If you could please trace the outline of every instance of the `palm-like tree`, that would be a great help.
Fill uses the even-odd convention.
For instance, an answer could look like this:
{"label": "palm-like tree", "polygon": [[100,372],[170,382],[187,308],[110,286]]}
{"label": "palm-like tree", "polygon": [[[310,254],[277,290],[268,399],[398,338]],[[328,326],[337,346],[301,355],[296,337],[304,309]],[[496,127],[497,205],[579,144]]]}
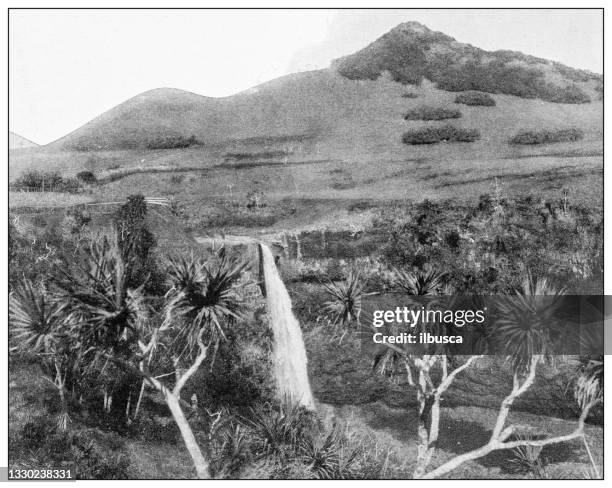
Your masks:
{"label": "palm-like tree", "polygon": [[589,404],[597,402],[603,398],[603,380],[604,370],[603,355],[594,359],[591,358],[584,361],[577,373],[574,389],[574,396],[580,407],[583,409]]}
{"label": "palm-like tree", "polygon": [[[73,309],[74,320],[71,328],[84,346],[95,351],[94,358],[110,361],[130,373],[140,376],[144,382],[161,392],[182,435],[199,477],[209,477],[208,464],[201,451],[180,405],[180,391],[208,356],[211,345],[216,349],[220,340],[225,337],[223,329],[227,322],[239,318],[242,304],[236,288],[247,263],[236,263],[223,255],[217,265],[197,260],[174,260],[170,266],[169,277],[173,286],[167,294],[162,317],[150,317],[150,310],[140,288],[128,289],[126,277],[131,258],[118,246],[117,237],[102,240],[101,244],[93,244],[86,256],[85,264],[77,275],[65,274],[57,281],[64,299]],[[174,377],[174,384],[170,386],[151,370],[167,366],[172,365],[173,373],[162,377]]]}
{"label": "palm-like tree", "polygon": [[61,344],[61,340],[66,334],[69,328],[69,323],[67,310],[69,305],[53,299],[47,294],[37,290],[30,280],[25,280],[16,287],[9,297],[10,326],[11,338],[13,343],[11,350],[15,352],[29,352],[33,354],[50,354]]}
{"label": "palm-like tree", "polygon": [[529,274],[518,289],[516,294],[500,297],[496,302],[497,319],[494,324],[494,336],[497,343],[498,350],[508,356],[514,370],[520,374],[525,372],[529,369],[532,362],[549,354],[552,337],[555,333],[557,325],[555,315],[561,303],[561,297],[564,292],[563,288],[557,288],[547,279],[535,279]]}
{"label": "palm-like tree", "polygon": [[[248,263],[242,263],[229,258],[227,253],[223,251],[217,264],[196,259],[171,261],[169,274],[172,286],[166,297],[165,317],[157,334],[168,335],[167,350],[171,355],[175,370],[175,382],[172,390],[156,379],[151,382],[153,386],[162,392],[169,408],[181,432],[183,439],[195,465],[198,477],[203,478],[209,477],[209,466],[200,449],[180,406],[180,395],[182,388],[208,356],[209,347],[213,347],[213,361],[220,341],[225,338],[224,328],[230,322],[241,318],[243,305],[238,289],[242,274]],[[190,367],[183,370],[179,366],[187,360]],[[154,344],[155,338],[148,344]]]}
{"label": "palm-like tree", "polygon": [[217,265],[193,257],[170,260],[168,275],[172,288],[167,297],[166,320],[179,316],[186,320],[174,341],[184,346],[180,353],[192,353],[196,345],[198,336],[202,334],[206,339],[217,347],[219,341],[225,339],[224,327],[229,322],[243,318],[242,310],[244,305],[237,291],[242,274],[249,263],[230,259],[227,252],[223,252]]}
{"label": "palm-like tree", "polygon": [[350,271],[346,279],[341,282],[334,282],[322,283],[332,299],[324,303],[324,308],[333,318],[333,322],[344,327],[354,323],[359,323],[362,307],[362,300],[364,285],[360,272]]}
{"label": "palm-like tree", "polygon": [[32,354],[42,359],[43,370],[48,378],[58,390],[61,406],[61,411],[58,425],[62,430],[66,429],[70,419],[68,413],[66,394],[66,383],[72,381],[79,368],[80,353],[79,348],[71,331],[73,316],[70,311],[68,303],[59,301],[48,294],[39,290],[28,280],[24,280],[9,296],[9,330],[11,341],[10,352]]}
{"label": "palm-like tree", "polygon": [[394,268],[394,273],[396,277],[395,282],[400,289],[409,295],[428,295],[437,294],[442,291],[446,273],[441,273],[432,268],[432,269],[422,271],[408,272]]}
{"label": "palm-like tree", "polygon": [[[56,281],[65,301],[72,306],[78,334],[85,347],[93,347],[117,354],[129,354],[129,349],[137,344],[141,337],[146,331],[149,308],[142,292],[143,285],[135,289],[128,288],[126,278],[129,265],[116,243],[104,237],[99,243],[93,242],[85,255],[85,263],[74,273],[62,272]],[[110,237],[116,241],[116,233]]]}
{"label": "palm-like tree", "polygon": [[167,269],[168,280],[172,288],[179,290],[184,290],[190,293],[195,292],[204,278],[203,270],[204,266],[203,261],[194,257],[192,252],[189,257],[181,256],[171,257]]}

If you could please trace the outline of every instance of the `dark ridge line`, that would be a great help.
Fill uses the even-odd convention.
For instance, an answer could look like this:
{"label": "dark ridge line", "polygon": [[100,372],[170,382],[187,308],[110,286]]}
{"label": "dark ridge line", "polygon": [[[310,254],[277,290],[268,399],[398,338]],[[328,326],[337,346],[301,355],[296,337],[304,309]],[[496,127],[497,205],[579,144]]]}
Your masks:
{"label": "dark ridge line", "polygon": [[498,179],[523,179],[534,178],[555,177],[565,177],[582,176],[592,174],[603,173],[603,168],[598,168],[586,170],[582,170],[567,172],[560,172],[559,170],[570,168],[575,168],[575,166],[565,166],[567,167],[557,168],[537,173],[512,173],[499,175],[495,175],[479,178],[475,178],[468,180],[448,182],[439,184],[434,186],[435,189],[483,182]]}
{"label": "dark ridge line", "polygon": [[531,155],[527,154],[523,155],[524,154],[513,156],[505,156],[500,159],[504,159],[502,160],[519,159],[539,158],[552,157],[563,157],[568,158],[591,157],[595,157],[599,156],[603,157],[603,152],[594,152],[578,153],[566,153],[562,152],[542,154],[535,154]]}
{"label": "dark ridge line", "polygon": [[105,184],[113,182],[132,175],[150,173],[150,174],[165,173],[198,172],[204,172],[225,169],[244,169],[262,167],[282,167],[299,166],[313,164],[324,164],[334,162],[339,162],[342,160],[334,159],[320,159],[322,160],[299,161],[287,163],[276,161],[272,161],[231,164],[225,163],[218,164],[207,167],[200,167],[202,166],[192,167],[188,166],[184,167],[152,168],[143,168],[135,169],[131,171],[119,172],[102,177],[98,179],[98,184]]}

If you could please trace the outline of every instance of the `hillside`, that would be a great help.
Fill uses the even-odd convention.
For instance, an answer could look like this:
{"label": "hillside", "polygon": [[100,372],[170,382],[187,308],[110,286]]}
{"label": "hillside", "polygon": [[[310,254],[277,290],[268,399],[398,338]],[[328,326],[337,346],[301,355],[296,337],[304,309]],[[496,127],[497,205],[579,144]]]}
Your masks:
{"label": "hillside", "polygon": [[37,144],[13,132],[9,131],[9,149],[19,149],[33,147],[37,147]]}
{"label": "hillside", "polygon": [[365,48],[351,55],[336,60],[333,64],[341,74],[351,79],[376,79],[385,71],[389,72],[394,80],[406,84],[420,84],[424,78],[435,82],[438,88],[451,91],[478,90],[491,93],[500,93],[561,103],[587,103],[601,94],[602,76],[583,70],[574,69],[556,62],[507,50],[489,52],[467,44],[459,43],[453,38],[440,32],[435,32],[416,22],[408,22],[399,25]]}
{"label": "hillside", "polygon": [[[210,98],[171,88],[155,89],[131,98],[50,145],[50,149],[99,150],[174,147],[198,143],[207,147],[256,138],[272,141],[295,141],[316,140],[338,147],[380,150],[396,144],[405,125],[401,119],[405,109],[416,103],[453,103],[454,91],[473,89],[501,94],[500,103],[496,110],[463,109],[462,125],[471,124],[485,132],[483,139],[489,143],[495,138],[490,132],[499,132],[506,140],[517,127],[562,126],[579,126],[596,138],[601,138],[601,104],[598,99],[601,76],[522,54],[505,51],[490,53],[465,44],[415,23],[400,25],[361,51],[336,61],[331,68],[285,76],[232,96],[223,98]],[[421,100],[407,100],[400,97],[407,89],[416,90]],[[404,85],[408,82],[417,83],[420,87]],[[495,155],[499,149],[489,146]]]}

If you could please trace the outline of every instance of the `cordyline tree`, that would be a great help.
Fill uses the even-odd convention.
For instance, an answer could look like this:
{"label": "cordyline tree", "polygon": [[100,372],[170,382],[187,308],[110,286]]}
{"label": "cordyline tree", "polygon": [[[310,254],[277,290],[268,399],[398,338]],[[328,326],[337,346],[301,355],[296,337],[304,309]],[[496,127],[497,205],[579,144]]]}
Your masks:
{"label": "cordyline tree", "polygon": [[[131,375],[141,378],[145,384],[161,393],[180,431],[199,478],[210,478],[209,464],[204,456],[182,409],[181,390],[206,360],[212,360],[221,340],[225,338],[223,329],[240,318],[243,307],[238,290],[246,264],[233,261],[224,252],[219,258],[206,261],[194,258],[170,261],[168,274],[171,285],[160,311],[154,312],[143,292],[144,283],[136,288],[130,288],[127,283],[138,254],[131,252],[132,246],[116,231],[109,236],[91,244],[81,262],[81,269],[63,273],[56,278],[57,288],[53,294],[37,292],[27,284],[11,296],[10,330],[15,343],[22,341],[23,347],[30,348],[47,358],[50,373],[60,393],[65,410],[66,379],[75,368],[76,358],[92,367],[109,362]],[[69,350],[71,360],[64,360]]]}
{"label": "cordyline tree", "polygon": [[145,384],[161,393],[180,431],[199,478],[209,478],[209,464],[202,453],[181,406],[181,390],[206,360],[211,359],[224,337],[223,327],[240,318],[242,306],[237,290],[245,264],[234,262],[224,256],[215,264],[195,259],[172,261],[169,276],[173,286],[166,295],[162,314],[152,318],[139,289],[128,289],[125,285],[125,265],[122,253],[117,245],[105,244],[99,253],[93,253],[90,263],[92,270],[84,279],[74,278],[62,287],[74,309],[74,328],[85,348],[94,350],[96,355],[110,361],[126,371],[142,378]]}
{"label": "cordyline tree", "polygon": [[[384,344],[387,349],[375,358],[375,367],[382,372],[392,370],[395,374],[402,370],[406,374],[408,386],[416,391],[419,413],[417,430],[417,457],[413,478],[431,479],[443,476],[466,462],[484,457],[493,451],[528,446],[540,447],[581,438],[590,454],[584,431],[585,422],[592,408],[602,401],[603,383],[603,361],[599,359],[587,360],[577,374],[574,389],[574,395],[581,411],[574,430],[563,435],[538,439],[532,439],[516,436],[517,427],[507,423],[509,413],[515,401],[534,384],[538,368],[545,360],[550,350],[550,335],[553,315],[559,303],[560,291],[556,290],[543,280],[535,281],[529,277],[517,294],[501,299],[497,305],[499,318],[492,326],[489,336],[498,342],[497,346],[502,349],[512,370],[512,388],[502,401],[488,441],[480,447],[455,457],[432,469],[430,464],[438,443],[442,396],[460,374],[476,364],[483,355],[451,356],[447,351],[434,347],[429,354],[415,354],[395,344]],[[422,283],[421,290],[431,290],[435,288]],[[438,277],[433,273],[428,279],[438,282]],[[430,331],[435,324],[428,323],[424,326]],[[405,274],[397,278],[405,283],[407,278]],[[435,306],[435,299],[424,306]],[[439,334],[444,333],[441,328],[433,332]],[[597,469],[591,457],[596,474]]]}
{"label": "cordyline tree", "polygon": [[45,378],[56,388],[60,402],[60,412],[57,426],[62,430],[66,430],[70,421],[68,404],[70,395],[82,374],[83,358],[83,351],[74,340],[71,328],[72,317],[68,303],[60,301],[46,290],[36,287],[28,280],[24,279],[9,295],[10,337],[10,352],[22,355],[29,355],[38,358]]}

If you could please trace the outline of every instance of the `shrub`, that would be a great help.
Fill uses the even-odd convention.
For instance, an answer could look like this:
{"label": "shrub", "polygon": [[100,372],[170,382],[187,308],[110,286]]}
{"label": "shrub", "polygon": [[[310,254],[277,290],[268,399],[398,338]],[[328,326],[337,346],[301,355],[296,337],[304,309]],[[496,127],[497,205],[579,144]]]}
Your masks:
{"label": "shrub", "polygon": [[583,139],[584,135],[582,130],[575,128],[570,128],[568,129],[554,129],[528,130],[522,131],[515,135],[510,141],[511,144],[527,145],[553,143],[564,142],[574,142]]}
{"label": "shrub", "polygon": [[[212,454],[215,476],[251,478],[254,471],[268,479],[354,479],[364,475],[360,471],[361,467],[357,460],[361,446],[353,446],[344,430],[335,425],[325,428],[317,421],[313,414],[298,406],[285,403],[277,404],[263,404],[259,408],[251,409],[247,417],[243,417],[237,422],[231,422],[214,434],[212,445]],[[262,463],[266,464],[262,474]]]}
{"label": "shrub", "polygon": [[246,207],[249,209],[263,208],[267,206],[264,193],[258,190],[251,190],[246,194],[247,202]]}
{"label": "shrub", "polygon": [[12,188],[18,190],[22,189],[32,191],[47,191],[73,193],[78,192],[81,188],[80,182],[74,178],[64,178],[56,171],[43,172],[35,170],[30,170],[22,173],[18,179],[13,183]]}
{"label": "shrub", "polygon": [[503,61],[494,61],[486,64],[471,62],[460,65],[443,66],[435,67],[431,79],[436,82],[436,88],[448,91],[466,91],[475,90],[490,93],[501,93],[526,98],[539,98],[546,101],[557,103],[588,103],[591,99],[577,86],[572,84],[562,87],[544,81],[544,73],[540,69],[504,63]]}
{"label": "shrub", "polygon": [[126,455],[113,453],[107,446],[105,446],[95,439],[91,439],[87,432],[74,434],[71,440],[71,453],[76,466],[77,475],[79,479],[125,479],[128,477],[129,461]]}
{"label": "shrub", "polygon": [[603,83],[601,81],[595,86],[595,90],[597,94],[597,99],[601,101],[602,99],[603,101],[604,91]]}
{"label": "shrub", "polygon": [[552,85],[548,85],[546,91],[545,95],[542,99],[556,103],[560,103],[577,104],[588,103],[592,100],[585,92],[575,85],[570,85],[563,87],[559,87]]}
{"label": "shrub", "polygon": [[457,95],[455,99],[455,103],[468,105],[471,106],[495,106],[496,102],[489,94],[477,91],[467,91]]}
{"label": "shrub", "polygon": [[428,127],[407,131],[403,136],[402,141],[406,144],[416,145],[425,144],[435,144],[443,141],[448,142],[473,142],[480,139],[480,132],[476,129],[459,128],[449,124],[438,127]]}
{"label": "shrub", "polygon": [[193,134],[189,138],[181,135],[175,135],[173,136],[160,136],[148,141],[147,146],[148,149],[165,149],[184,148],[199,144],[196,138]]}
{"label": "shrub", "polygon": [[425,121],[438,120],[461,118],[461,111],[454,109],[448,109],[440,107],[434,107],[423,105],[407,112],[404,117],[405,120],[427,120]]}
{"label": "shrub", "polygon": [[184,175],[182,174],[175,174],[171,176],[171,180],[170,178],[172,184],[178,184],[182,183],[184,179]]}
{"label": "shrub", "polygon": [[79,430],[66,432],[60,431],[52,420],[46,415],[39,415],[25,423],[12,445],[12,452],[17,454],[17,458],[42,463],[41,467],[48,463],[55,465],[74,464],[77,479],[124,479],[128,477],[129,461],[125,454],[112,452],[119,450],[124,446],[122,442],[109,444],[99,432],[94,430]]}
{"label": "shrub", "polygon": [[132,195],[127,198],[127,202],[118,209],[113,217],[114,230],[117,234],[118,246],[129,264],[126,270],[126,277],[128,285],[135,288],[145,283],[149,292],[157,284],[153,278],[157,275],[157,265],[152,252],[153,248],[157,245],[157,240],[149,228],[147,217],[147,205],[143,195]]}
{"label": "shrub", "polygon": [[64,219],[64,224],[67,228],[70,234],[77,234],[83,230],[86,226],[90,224],[92,219],[90,213],[83,208],[78,206],[69,208],[66,213],[66,217]]}
{"label": "shrub", "polygon": [[95,184],[97,181],[97,179],[93,172],[88,170],[87,170],[77,173],[76,178],[80,181],[87,184]]}
{"label": "shrub", "polygon": [[419,97],[419,95],[417,93],[413,92],[406,92],[402,94],[402,98],[414,99]]}

